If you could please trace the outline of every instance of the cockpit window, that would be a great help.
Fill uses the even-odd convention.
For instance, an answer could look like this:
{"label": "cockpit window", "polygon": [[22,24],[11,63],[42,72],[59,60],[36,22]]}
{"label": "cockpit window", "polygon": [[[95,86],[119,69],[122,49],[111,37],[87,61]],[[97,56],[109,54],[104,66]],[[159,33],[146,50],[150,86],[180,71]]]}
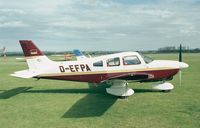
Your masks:
{"label": "cockpit window", "polygon": [[153,61],[153,59],[147,56],[146,56],[139,52],[139,53],[145,62],[146,63],[148,64],[149,63]]}
{"label": "cockpit window", "polygon": [[93,62],[93,66],[98,67],[103,67],[103,61],[98,61],[94,63]]}
{"label": "cockpit window", "polygon": [[119,57],[115,57],[117,58],[112,58],[107,60],[107,66],[111,67],[112,66],[119,66],[120,65],[120,61]]}
{"label": "cockpit window", "polygon": [[125,56],[123,59],[124,66],[125,65],[134,65],[141,64],[141,63],[137,56]]}

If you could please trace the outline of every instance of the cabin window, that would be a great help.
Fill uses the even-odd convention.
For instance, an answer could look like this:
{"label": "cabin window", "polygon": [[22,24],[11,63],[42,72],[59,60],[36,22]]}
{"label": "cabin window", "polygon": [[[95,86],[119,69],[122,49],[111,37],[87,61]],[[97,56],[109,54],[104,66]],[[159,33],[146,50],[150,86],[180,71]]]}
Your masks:
{"label": "cabin window", "polygon": [[94,63],[93,62],[93,66],[98,67],[102,67],[103,65],[103,61],[98,61]]}
{"label": "cabin window", "polygon": [[137,56],[127,56],[123,58],[123,61],[124,65],[134,65],[141,64],[141,63]]}
{"label": "cabin window", "polygon": [[119,66],[120,65],[120,61],[119,57],[115,57],[117,58],[112,58],[107,60],[107,66],[110,66],[108,67],[113,66]]}

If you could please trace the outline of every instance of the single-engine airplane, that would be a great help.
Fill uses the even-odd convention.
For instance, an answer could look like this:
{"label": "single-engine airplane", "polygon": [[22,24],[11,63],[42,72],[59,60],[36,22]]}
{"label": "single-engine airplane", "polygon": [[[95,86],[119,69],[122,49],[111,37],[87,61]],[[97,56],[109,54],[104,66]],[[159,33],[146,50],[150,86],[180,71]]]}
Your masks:
{"label": "single-engine airplane", "polygon": [[[73,61],[69,61],[55,62],[51,60],[40,51],[34,43],[30,40],[19,40],[24,53],[29,69],[21,71],[18,71],[11,75],[16,77],[25,78],[51,79],[85,82],[96,84],[104,82],[108,82],[112,83],[111,87],[106,89],[107,93],[117,96],[125,97],[130,96],[134,94],[134,90],[128,87],[128,82],[151,82],[160,81],[162,82],[152,87],[157,90],[170,91],[175,87],[170,83],[164,81],[172,79],[174,75],[178,73],[181,70],[188,67],[189,65],[183,62],[176,61],[162,60],[154,60],[138,52],[124,52],[113,54],[84,59]],[[180,51],[180,57],[182,58]]]}

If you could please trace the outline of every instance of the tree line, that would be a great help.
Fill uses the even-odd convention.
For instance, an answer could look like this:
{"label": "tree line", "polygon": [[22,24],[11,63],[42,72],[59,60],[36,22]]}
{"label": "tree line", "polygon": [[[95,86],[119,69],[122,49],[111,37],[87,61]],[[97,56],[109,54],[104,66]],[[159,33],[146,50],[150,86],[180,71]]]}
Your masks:
{"label": "tree line", "polygon": [[[150,53],[148,54],[164,53],[178,53],[179,51],[179,47],[172,46],[168,46],[166,47],[162,47],[156,50],[153,50],[139,51],[146,54]],[[89,55],[93,56],[100,55],[111,54],[120,52],[124,52],[122,51],[82,51],[84,55],[88,55],[89,57]],[[60,55],[69,54],[73,54],[73,52],[71,51],[62,51],[58,52],[48,51],[44,51],[44,54],[47,55]],[[200,48],[196,48],[192,49],[188,47],[184,46],[182,48],[182,52],[187,53],[200,53]],[[11,56],[23,56],[23,52],[6,52],[6,55]],[[2,56],[1,54],[0,56]]]}

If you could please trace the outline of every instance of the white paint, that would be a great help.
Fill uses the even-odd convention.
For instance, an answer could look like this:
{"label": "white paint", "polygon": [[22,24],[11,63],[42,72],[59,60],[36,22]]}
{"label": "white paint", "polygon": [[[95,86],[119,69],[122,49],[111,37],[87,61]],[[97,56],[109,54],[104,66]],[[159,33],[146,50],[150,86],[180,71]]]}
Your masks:
{"label": "white paint", "polygon": [[134,94],[134,90],[130,88],[128,88],[128,83],[125,81],[119,80],[115,80],[114,79],[113,84],[110,88],[106,88],[107,93],[112,94],[110,95],[120,96],[124,96],[125,97],[130,96]]}
{"label": "white paint", "polygon": [[166,91],[171,90],[175,87],[170,83],[166,82],[165,83],[161,83],[159,84],[153,85],[153,89]]}

